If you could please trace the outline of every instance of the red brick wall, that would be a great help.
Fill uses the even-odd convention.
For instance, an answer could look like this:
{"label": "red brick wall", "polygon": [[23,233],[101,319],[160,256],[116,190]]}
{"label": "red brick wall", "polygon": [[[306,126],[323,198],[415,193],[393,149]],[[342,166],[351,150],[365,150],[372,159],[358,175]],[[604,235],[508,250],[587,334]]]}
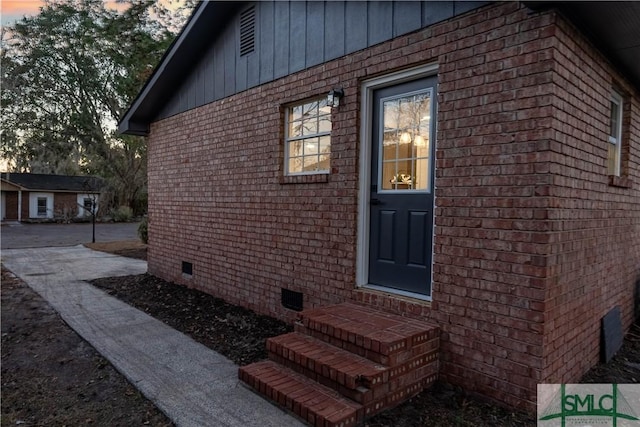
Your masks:
{"label": "red brick wall", "polygon": [[29,198],[30,192],[26,191],[22,191],[22,196],[21,200],[22,204],[21,209],[21,217],[23,221],[28,220],[30,216],[29,213]]}
{"label": "red brick wall", "polygon": [[54,218],[65,218],[69,219],[77,217],[78,213],[77,193],[54,193]]}
{"label": "red brick wall", "polygon": [[[353,299],[406,315],[430,319],[442,327],[442,378],[507,404],[532,409],[538,382],[550,379],[576,380],[597,351],[597,336],[581,347],[589,356],[578,368],[556,366],[558,357],[571,364],[578,353],[560,340],[577,330],[582,340],[595,327],[561,317],[581,303],[566,304],[568,296],[576,297],[573,287],[578,281],[600,293],[598,301],[578,310],[599,318],[613,302],[625,303],[625,325],[629,324],[630,309],[622,294],[632,285],[633,266],[620,255],[638,246],[638,232],[618,248],[607,229],[638,217],[638,206],[631,203],[635,190],[611,189],[606,184],[606,144],[594,141],[585,153],[563,143],[561,113],[569,107],[559,97],[569,89],[558,79],[562,74],[562,47],[570,27],[552,12],[533,13],[515,3],[499,3],[319,66],[152,124],[149,142],[149,269],[152,274],[204,290],[229,301],[279,318],[292,319],[292,313],[280,306],[280,287],[304,293],[305,308]],[[411,66],[438,62],[439,100],[436,175],[436,217],[433,302],[422,302],[355,288],[361,80]],[[331,175],[282,179],[283,104],[325,94],[334,86],[344,87],[345,97],[333,114]],[[590,277],[594,258],[564,250],[562,243],[586,242],[589,231],[599,232],[613,256],[603,260],[601,269],[624,267],[610,293],[595,285],[601,278]],[[599,207],[588,213],[600,221],[588,226],[580,222],[577,200],[568,189],[582,186],[583,168],[589,168],[588,180],[600,182]],[[597,112],[599,123],[593,139],[603,132],[606,98]],[[193,278],[182,278],[181,261],[193,262]],[[601,218],[605,206],[615,211],[614,220]],[[608,85],[605,69],[597,76],[601,85]],[[577,226],[585,229],[584,235],[572,235]],[[630,166],[638,170],[636,153]],[[593,293],[577,299],[586,303]],[[599,56],[583,42],[590,55]],[[584,153],[592,160],[579,160]]]}
{"label": "red brick wall", "polygon": [[[548,261],[549,265],[545,311],[544,366],[543,380],[554,383],[575,381],[599,360],[600,319],[614,306],[621,305],[623,327],[629,327],[633,317],[633,286],[640,278],[640,153],[640,96],[585,39],[574,27],[560,19],[556,32],[557,40],[554,51],[556,63],[553,79],[555,91],[551,171],[553,178],[549,210],[549,221],[552,233]],[[610,185],[607,166],[607,156],[610,110],[610,95],[613,87],[625,95],[623,148],[622,187]]]}

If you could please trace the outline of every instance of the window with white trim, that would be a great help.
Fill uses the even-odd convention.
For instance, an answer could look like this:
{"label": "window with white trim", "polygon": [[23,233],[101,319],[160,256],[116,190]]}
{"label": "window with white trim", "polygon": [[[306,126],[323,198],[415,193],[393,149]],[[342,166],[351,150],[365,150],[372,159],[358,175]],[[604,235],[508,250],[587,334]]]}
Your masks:
{"label": "window with white trim", "polygon": [[287,107],[285,115],[286,119],[285,134],[285,175],[324,174],[329,173],[330,167],[331,135],[331,109],[327,104],[327,99],[325,97]]}
{"label": "window with white trim", "polygon": [[47,215],[47,198],[45,197],[38,197],[37,200],[37,216],[40,217],[46,217]]}
{"label": "window with white trim", "polygon": [[86,214],[91,214],[93,210],[93,201],[91,198],[85,197],[83,200],[83,208]]}
{"label": "window with white trim", "polygon": [[623,99],[621,95],[616,92],[612,92],[611,96],[610,113],[609,139],[608,156],[608,169],[609,175],[617,176],[621,175],[622,134],[623,108]]}

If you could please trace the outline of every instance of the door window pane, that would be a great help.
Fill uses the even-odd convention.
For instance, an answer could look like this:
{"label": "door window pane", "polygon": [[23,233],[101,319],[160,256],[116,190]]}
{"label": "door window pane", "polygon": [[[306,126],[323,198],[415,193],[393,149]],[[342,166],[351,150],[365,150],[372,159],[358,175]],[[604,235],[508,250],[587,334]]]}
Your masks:
{"label": "door window pane", "polygon": [[380,122],[384,125],[381,131],[382,139],[380,146],[381,178],[380,188],[384,190],[413,190],[430,191],[430,178],[428,174],[430,158],[431,102],[431,90],[420,93],[407,95],[398,98],[382,101],[381,112],[383,116]]}

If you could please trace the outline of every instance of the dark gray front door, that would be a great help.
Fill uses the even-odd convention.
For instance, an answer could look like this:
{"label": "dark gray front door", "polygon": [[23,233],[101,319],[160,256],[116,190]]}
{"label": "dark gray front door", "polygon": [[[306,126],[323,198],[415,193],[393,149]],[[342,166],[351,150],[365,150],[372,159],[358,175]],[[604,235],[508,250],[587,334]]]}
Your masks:
{"label": "dark gray front door", "polygon": [[431,295],[432,244],[433,226],[434,152],[436,109],[436,77],[430,77],[376,90],[373,95],[372,134],[372,150],[370,208],[369,269],[369,283],[427,296]]}

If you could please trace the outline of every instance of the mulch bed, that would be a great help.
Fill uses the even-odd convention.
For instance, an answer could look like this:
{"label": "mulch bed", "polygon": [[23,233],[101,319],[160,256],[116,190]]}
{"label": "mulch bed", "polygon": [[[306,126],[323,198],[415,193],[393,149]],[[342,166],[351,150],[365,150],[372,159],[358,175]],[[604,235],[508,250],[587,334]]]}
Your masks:
{"label": "mulch bed", "polygon": [[173,328],[191,337],[195,340],[225,356],[238,365],[246,365],[266,358],[265,340],[269,337],[276,336],[292,331],[292,327],[281,321],[265,316],[258,315],[249,310],[229,304],[220,299],[199,291],[164,281],[149,274],[97,279],[89,282],[115,297],[162,321]]}

